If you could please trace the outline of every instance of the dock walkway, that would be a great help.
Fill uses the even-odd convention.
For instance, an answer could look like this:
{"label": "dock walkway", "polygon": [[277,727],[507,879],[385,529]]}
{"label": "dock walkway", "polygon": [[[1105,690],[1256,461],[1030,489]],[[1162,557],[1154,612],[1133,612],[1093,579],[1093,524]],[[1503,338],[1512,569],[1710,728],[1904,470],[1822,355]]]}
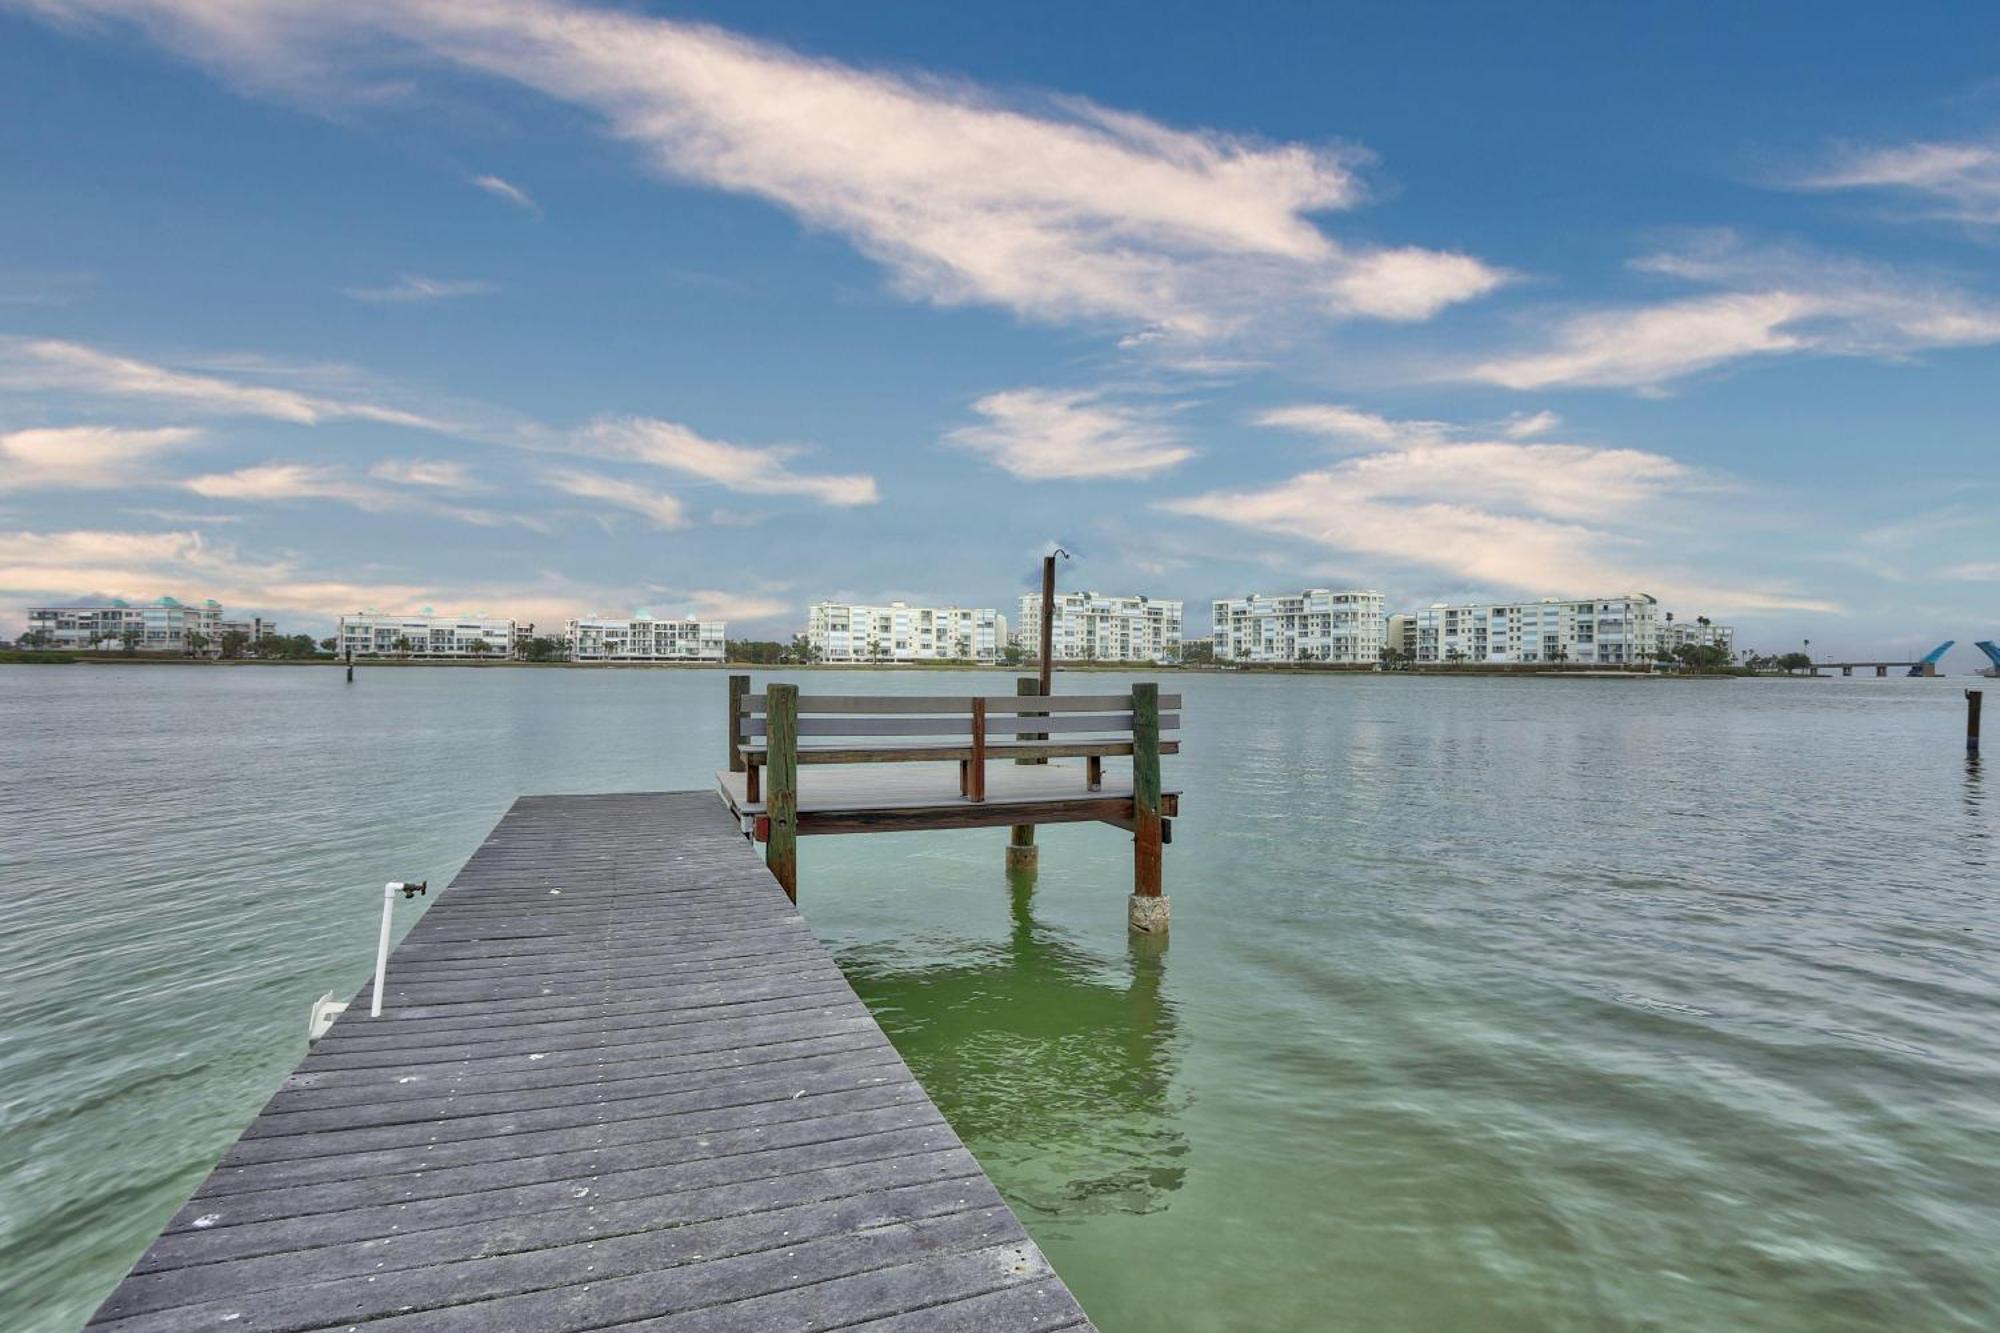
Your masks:
{"label": "dock walkway", "polygon": [[366,989],[302,1062],[91,1321],[101,1330],[577,1330],[641,1324],[659,1329],[1087,1329],[1084,1313],[940,1114],[712,792],[521,798],[392,955],[381,1018],[369,1019]]}

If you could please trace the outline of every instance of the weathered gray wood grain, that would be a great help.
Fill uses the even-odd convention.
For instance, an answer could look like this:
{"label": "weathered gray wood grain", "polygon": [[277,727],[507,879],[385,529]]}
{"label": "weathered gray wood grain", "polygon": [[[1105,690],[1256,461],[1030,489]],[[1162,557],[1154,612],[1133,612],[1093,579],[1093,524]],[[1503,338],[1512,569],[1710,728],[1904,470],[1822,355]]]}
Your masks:
{"label": "weathered gray wood grain", "polygon": [[520,799],[400,945],[390,962],[381,1019],[370,1019],[365,987],[96,1313],[98,1329],[299,1332],[312,1329],[567,1330],[616,1324],[699,1329],[821,1327],[879,1320],[894,1329],[1056,1329],[1085,1326],[1084,1315],[902,1062],[713,792]]}

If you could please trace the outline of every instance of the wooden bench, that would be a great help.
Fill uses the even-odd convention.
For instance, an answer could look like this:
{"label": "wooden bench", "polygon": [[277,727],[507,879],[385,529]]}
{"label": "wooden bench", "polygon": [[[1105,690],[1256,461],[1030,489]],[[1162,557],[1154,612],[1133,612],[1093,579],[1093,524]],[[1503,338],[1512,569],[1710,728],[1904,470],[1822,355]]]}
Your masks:
{"label": "wooden bench", "polygon": [[[740,789],[725,777],[724,790],[767,847],[767,860],[783,887],[796,897],[795,837],[803,833],[996,826],[1099,819],[1133,831],[1136,893],[1159,893],[1160,847],[1168,840],[1177,798],[1161,790],[1160,755],[1179,752],[1180,696],[1160,694],[1155,684],[1135,684],[1128,693],[1063,696],[872,696],[800,695],[796,685],[771,684],[763,693],[750,694],[748,677],[731,677],[729,716],[729,772],[741,775]],[[947,775],[935,782],[852,779],[812,783],[801,805],[800,767],[888,764],[956,766],[956,790]],[[1112,757],[1132,758],[1131,786],[1107,791],[1103,760]],[[988,770],[996,760],[1013,764],[994,782]],[[1083,758],[1082,770],[1047,761]]]}

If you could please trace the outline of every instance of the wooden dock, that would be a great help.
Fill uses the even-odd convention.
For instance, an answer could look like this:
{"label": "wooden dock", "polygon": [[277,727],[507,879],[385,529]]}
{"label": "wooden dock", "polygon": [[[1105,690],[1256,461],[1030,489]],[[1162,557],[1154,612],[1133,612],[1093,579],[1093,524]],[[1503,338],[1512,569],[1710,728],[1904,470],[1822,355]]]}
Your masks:
{"label": "wooden dock", "polygon": [[[1043,823],[1098,821],[1133,834],[1134,874],[1127,924],[1145,934],[1165,931],[1171,912],[1163,887],[1163,848],[1169,842],[1180,793],[1163,785],[1161,757],[1179,752],[1180,695],[1162,695],[1156,683],[1140,682],[1117,694],[1051,696],[1042,680],[1021,678],[1014,695],[928,696],[801,695],[797,685],[772,681],[757,695],[747,675],[731,676],[727,696],[727,769],[717,775],[719,788],[748,835],[766,845],[766,862],[790,899],[797,896],[796,839],[810,834],[986,827],[1010,827],[1009,870],[1032,871],[1039,864],[1033,829]],[[1129,762],[1122,780],[1105,769],[1106,758]],[[1081,769],[1058,764],[1064,759],[1084,759]]]}
{"label": "wooden dock", "polygon": [[1041,1330],[1089,1327],[1082,1310],[912,1075],[713,792],[520,799],[391,957],[381,1018],[367,1017],[368,990],[335,1022],[93,1318],[92,1327],[125,1330],[577,1330],[638,1323],[657,1329]]}

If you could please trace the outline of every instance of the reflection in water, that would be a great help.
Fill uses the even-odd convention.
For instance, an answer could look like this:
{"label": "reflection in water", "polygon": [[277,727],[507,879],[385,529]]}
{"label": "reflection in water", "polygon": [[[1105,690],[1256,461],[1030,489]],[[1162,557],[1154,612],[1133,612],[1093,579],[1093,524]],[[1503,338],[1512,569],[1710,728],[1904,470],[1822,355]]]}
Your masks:
{"label": "reflection in water", "polygon": [[1968,754],[1966,761],[1966,777],[1963,790],[1965,810],[1970,821],[1966,854],[1967,868],[1983,870],[1987,867],[1987,844],[1990,835],[1986,823],[1982,818],[1984,799],[1980,756],[1976,751]]}
{"label": "reflection in water", "polygon": [[1124,962],[1089,953],[1033,918],[1033,875],[1010,875],[1011,928],[1005,942],[959,949],[948,962],[912,963],[869,950],[844,951],[839,963],[927,1090],[1014,1205],[1047,1217],[1160,1210],[1184,1180],[1186,1151],[1173,1090],[1176,1027],[1173,1006],[1162,994],[1166,940],[1133,934]]}

